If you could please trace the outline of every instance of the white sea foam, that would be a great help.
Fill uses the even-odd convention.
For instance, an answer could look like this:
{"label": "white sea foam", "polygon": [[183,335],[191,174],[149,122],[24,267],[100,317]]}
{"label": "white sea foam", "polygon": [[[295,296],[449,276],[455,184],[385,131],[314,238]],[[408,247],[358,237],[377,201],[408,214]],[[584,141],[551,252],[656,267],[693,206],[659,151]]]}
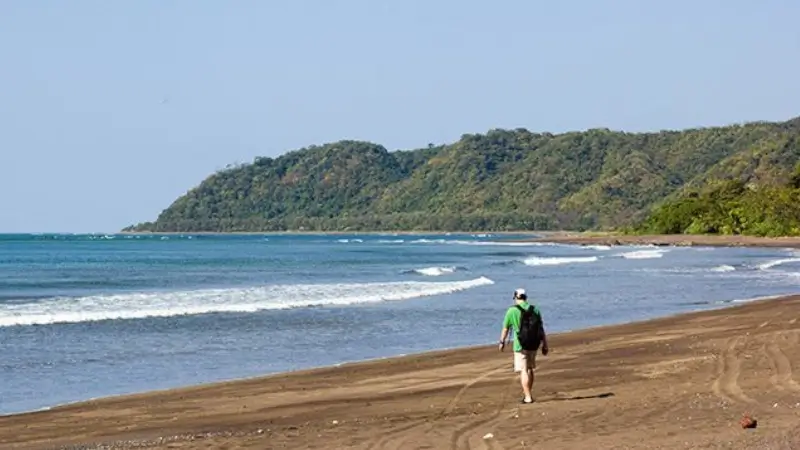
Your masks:
{"label": "white sea foam", "polygon": [[440,276],[446,274],[450,274],[456,272],[458,268],[454,266],[450,266],[448,267],[428,267],[417,269],[412,270],[412,272],[423,275],[430,276]]}
{"label": "white sea foam", "polygon": [[758,269],[763,270],[767,270],[777,266],[785,264],[790,263],[800,262],[800,257],[795,257],[791,258],[786,258],[774,260],[758,265]]}
{"label": "white sea foam", "polygon": [[446,282],[395,282],[375,283],[275,285],[247,288],[217,289],[153,293],[139,293],[91,296],[76,298],[56,298],[38,302],[7,304],[0,306],[0,327],[7,326],[82,322],[115,319],[135,319],[226,312],[254,312],[262,310],[281,309],[319,305],[340,305],[403,300],[452,293],[494,283],[490,278],[481,277],[469,280]]}
{"label": "white sea foam", "polygon": [[534,256],[523,260],[523,263],[529,266],[558,265],[578,263],[584,263],[595,262],[599,259],[595,256],[579,257],[538,257]]}
{"label": "white sea foam", "polygon": [[661,249],[657,250],[641,250],[622,253],[617,256],[627,259],[647,259],[660,258],[664,256],[662,255],[668,251],[666,250]]}
{"label": "white sea foam", "polygon": [[487,246],[506,246],[519,247],[542,246],[557,246],[562,244],[542,242],[509,241],[490,241],[478,240],[472,241],[468,240],[448,239],[427,239],[423,238],[410,241],[411,244],[435,244],[458,245]]}
{"label": "white sea foam", "polygon": [[718,265],[720,266],[708,267],[682,267],[660,268],[647,268],[633,269],[638,272],[657,273],[691,274],[716,273],[727,273],[736,271],[736,267],[729,265]]}
{"label": "white sea foam", "polygon": [[428,244],[432,243],[437,244],[443,244],[448,242],[447,240],[443,239],[432,239],[420,238],[422,239],[418,239],[410,241],[410,243],[415,244]]}
{"label": "white sea foam", "polygon": [[611,246],[605,245],[585,245],[584,248],[596,250],[600,251],[604,251],[611,250]]}
{"label": "white sea foam", "polygon": [[757,301],[770,300],[778,299],[793,294],[780,294],[776,295],[772,295],[756,297],[735,299],[727,301],[719,302],[722,303],[748,303]]}
{"label": "white sea foam", "polygon": [[541,242],[526,242],[520,241],[518,242],[512,241],[452,241],[450,242],[454,244],[465,245],[488,246],[499,246],[522,247],[529,247],[554,246],[558,244],[553,244]]}

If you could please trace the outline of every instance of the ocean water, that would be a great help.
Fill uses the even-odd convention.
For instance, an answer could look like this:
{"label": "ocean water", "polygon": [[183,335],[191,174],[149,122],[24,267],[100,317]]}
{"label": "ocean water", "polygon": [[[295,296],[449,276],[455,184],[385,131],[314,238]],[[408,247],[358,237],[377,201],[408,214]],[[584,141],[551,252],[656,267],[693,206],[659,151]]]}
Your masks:
{"label": "ocean water", "polygon": [[0,235],[0,414],[28,411],[79,400],[378,358],[437,349],[497,342],[503,314],[515,288],[524,287],[542,310],[548,331],[557,332],[716,307],[760,297],[793,293],[800,289],[800,252],[788,249],[621,247],[586,247],[515,242],[520,236],[481,234],[415,235],[377,235],[273,234],[238,236],[184,235]]}

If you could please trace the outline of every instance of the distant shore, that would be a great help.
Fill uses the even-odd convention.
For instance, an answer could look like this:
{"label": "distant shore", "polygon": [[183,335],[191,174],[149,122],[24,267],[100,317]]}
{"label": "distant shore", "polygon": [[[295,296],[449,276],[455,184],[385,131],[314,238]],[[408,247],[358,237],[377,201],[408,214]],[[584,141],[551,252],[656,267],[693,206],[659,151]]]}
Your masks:
{"label": "distant shore", "polygon": [[[81,448],[319,448],[476,448],[489,442],[508,448],[520,446],[569,449],[638,448],[646,440],[649,448],[682,448],[690,441],[694,448],[791,448],[799,443],[800,389],[793,378],[792,364],[800,355],[800,325],[797,318],[800,296],[789,296],[730,307],[551,335],[551,354],[538,357],[534,405],[519,405],[519,380],[511,371],[511,355],[492,346],[461,348],[227,382],[93,400],[40,411],[0,417],[0,446],[21,449],[54,448],[82,444]],[[758,431],[743,430],[738,423],[745,411],[758,419]],[[535,422],[535,431],[521,425]]]}
{"label": "distant shore", "polygon": [[128,235],[234,235],[343,235],[408,235],[412,236],[419,235],[450,235],[454,234],[489,235],[545,235],[551,233],[563,233],[559,231],[547,231],[543,232],[535,231],[419,231],[417,230],[409,231],[301,231],[262,231],[240,232],[211,232],[207,231],[195,232],[145,232],[123,231],[107,234]]}
{"label": "distant shore", "polygon": [[118,232],[113,234],[126,235],[287,235],[393,235],[403,236],[469,234],[475,235],[516,236],[532,236],[524,239],[520,242],[545,242],[578,245],[606,245],[610,246],[629,245],[740,247],[800,248],[800,237],[767,237],[732,235],[688,235],[684,234],[664,235],[631,235],[608,232],[578,232],[553,230],[553,231],[395,231],[274,231],[252,232]]}
{"label": "distant shore", "polygon": [[779,237],[773,238],[752,236],[728,235],[628,235],[609,233],[589,233],[557,231],[553,232],[539,232],[540,237],[524,240],[528,242],[544,242],[577,245],[605,245],[609,246],[630,245],[680,246],[744,247],[793,248],[800,248],[800,237]]}

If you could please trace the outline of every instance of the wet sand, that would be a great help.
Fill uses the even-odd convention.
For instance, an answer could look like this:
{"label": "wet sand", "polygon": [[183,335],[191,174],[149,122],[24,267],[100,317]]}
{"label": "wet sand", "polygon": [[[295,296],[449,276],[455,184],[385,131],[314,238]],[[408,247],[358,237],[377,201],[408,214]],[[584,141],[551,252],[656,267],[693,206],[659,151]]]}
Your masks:
{"label": "wet sand", "polygon": [[548,232],[542,232],[539,237],[530,239],[525,241],[534,241],[581,245],[646,245],[669,246],[709,246],[744,247],[796,248],[800,248],[800,237],[779,237],[773,238],[750,236],[716,235],[624,235],[609,233]]}
{"label": "wet sand", "polygon": [[[438,352],[239,381],[91,401],[43,411],[0,418],[0,449],[83,448],[270,449],[274,448],[437,449],[475,449],[736,448],[800,448],[800,381],[794,373],[800,363],[800,295],[654,320],[552,335],[550,356],[539,356],[534,405],[521,405],[518,378],[511,371],[511,354],[493,346]],[[759,421],[756,429],[742,429],[738,423],[744,413],[750,413]]]}

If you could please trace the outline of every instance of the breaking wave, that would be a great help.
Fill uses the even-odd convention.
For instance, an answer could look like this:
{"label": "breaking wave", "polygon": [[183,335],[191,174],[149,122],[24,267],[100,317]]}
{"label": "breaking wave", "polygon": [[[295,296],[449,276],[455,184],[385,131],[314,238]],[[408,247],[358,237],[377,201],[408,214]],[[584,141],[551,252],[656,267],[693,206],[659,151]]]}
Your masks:
{"label": "breaking wave", "polygon": [[578,263],[584,263],[595,262],[599,259],[595,256],[579,257],[539,257],[535,256],[523,260],[524,264],[529,266],[560,265]]}
{"label": "breaking wave", "polygon": [[410,241],[409,244],[436,244],[459,245],[486,246],[500,246],[523,247],[528,247],[535,246],[539,247],[544,246],[554,246],[559,244],[555,244],[543,242],[509,241],[481,241],[477,240],[473,241],[468,240],[446,239],[427,239],[423,238]]}
{"label": "breaking wave", "polygon": [[433,267],[428,267],[404,271],[403,273],[411,274],[415,274],[427,276],[439,276],[447,274],[451,274],[456,272],[466,270],[466,268],[457,266],[447,266],[443,267],[431,266]]}
{"label": "breaking wave", "polygon": [[601,251],[604,251],[611,250],[611,246],[607,245],[584,245],[583,248]]}
{"label": "breaking wave", "polygon": [[800,262],[800,257],[793,257],[791,258],[786,258],[774,260],[758,265],[758,269],[763,270],[768,270],[774,267],[786,264]]}
{"label": "breaking wave", "polygon": [[268,310],[330,305],[344,305],[402,300],[453,293],[495,283],[485,276],[470,280],[446,282],[395,282],[375,283],[275,285],[246,288],[216,289],[151,293],[133,293],[89,296],[76,298],[62,297],[52,298],[42,301],[0,305],[0,327],[20,325],[39,325],[125,319],[136,319],[217,313],[238,312],[247,313]]}
{"label": "breaking wave", "polygon": [[641,272],[658,273],[690,274],[715,273],[727,273],[737,271],[736,267],[731,265],[724,264],[719,266],[709,267],[682,267],[660,268],[647,268],[637,269],[635,270]]}
{"label": "breaking wave", "polygon": [[658,250],[641,250],[622,253],[617,256],[627,259],[646,259],[661,258],[667,250],[660,249]]}

